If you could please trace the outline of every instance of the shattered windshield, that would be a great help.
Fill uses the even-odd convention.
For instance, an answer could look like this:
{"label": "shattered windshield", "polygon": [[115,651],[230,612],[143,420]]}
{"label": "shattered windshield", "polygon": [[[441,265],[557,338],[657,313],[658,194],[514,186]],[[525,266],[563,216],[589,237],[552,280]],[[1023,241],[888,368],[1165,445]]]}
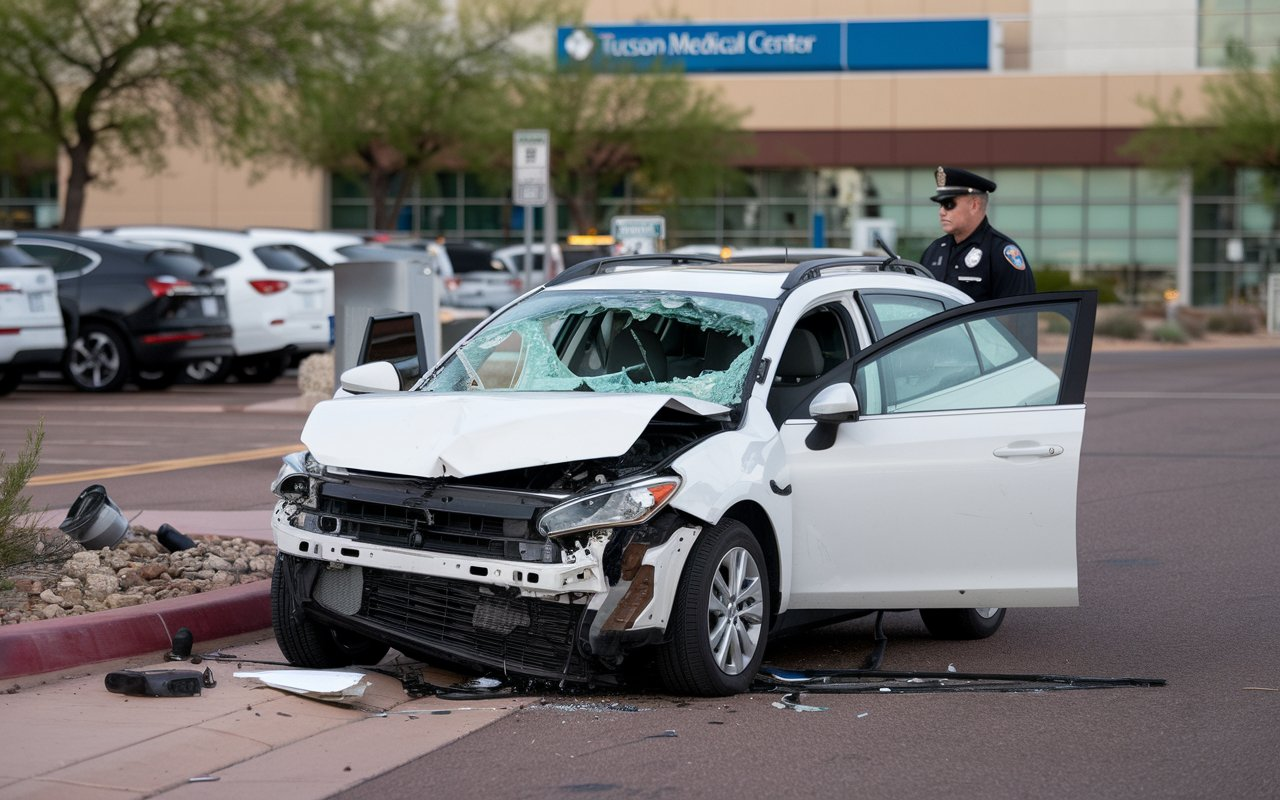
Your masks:
{"label": "shattered windshield", "polygon": [[448,358],[415,388],[419,391],[451,392],[470,391],[579,391],[675,394],[731,406],[740,402],[747,373],[766,326],[770,309],[760,301],[691,294],[633,291],[601,295],[582,292],[542,292],[508,309]]}

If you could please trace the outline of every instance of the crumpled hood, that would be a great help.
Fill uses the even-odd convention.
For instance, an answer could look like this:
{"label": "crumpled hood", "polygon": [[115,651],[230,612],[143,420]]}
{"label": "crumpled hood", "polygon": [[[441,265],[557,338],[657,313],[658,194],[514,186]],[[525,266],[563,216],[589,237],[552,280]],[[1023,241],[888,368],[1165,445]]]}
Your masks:
{"label": "crumpled hood", "polygon": [[507,394],[411,392],[340,398],[319,403],[308,418],[300,438],[317,460],[325,465],[419,477],[461,477],[576,460],[620,456],[628,450],[663,406],[707,417],[728,413],[728,407],[692,398],[661,394],[518,393]]}

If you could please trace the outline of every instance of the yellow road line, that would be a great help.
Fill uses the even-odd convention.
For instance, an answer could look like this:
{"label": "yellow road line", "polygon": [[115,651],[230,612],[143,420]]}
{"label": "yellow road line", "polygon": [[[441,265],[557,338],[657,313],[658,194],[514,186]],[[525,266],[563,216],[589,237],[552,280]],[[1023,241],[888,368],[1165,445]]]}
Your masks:
{"label": "yellow road line", "polygon": [[30,487],[82,482],[92,482],[107,479],[256,460],[281,456],[304,449],[301,444],[287,445],[180,459],[165,460],[125,466],[56,474],[36,477],[27,482]]}

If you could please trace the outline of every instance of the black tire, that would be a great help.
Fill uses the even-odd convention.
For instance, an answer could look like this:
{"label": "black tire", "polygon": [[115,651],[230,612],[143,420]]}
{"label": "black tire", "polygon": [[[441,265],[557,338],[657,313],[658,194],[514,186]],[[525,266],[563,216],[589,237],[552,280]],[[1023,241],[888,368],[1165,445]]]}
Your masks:
{"label": "black tire", "polygon": [[926,627],[935,638],[954,640],[970,640],[987,638],[992,635],[1000,628],[1006,613],[1004,608],[973,609],[920,609],[920,615]]}
{"label": "black tire", "polygon": [[21,384],[23,377],[23,373],[21,369],[12,369],[0,370],[0,396],[4,396],[14,391]]}
{"label": "black tire", "polygon": [[68,347],[63,364],[63,376],[78,390],[88,392],[113,392],[121,390],[131,375],[131,355],[123,336],[114,328],[98,323],[89,323],[84,325],[76,338]]}
{"label": "black tire", "polygon": [[[708,696],[726,696],[749,690],[766,650],[771,608],[771,584],[762,549],[749,528],[739,521],[725,518],[719,525],[703,532],[688,560],[678,588],[668,632],[670,640],[658,649],[654,663],[661,683],[672,693]],[[713,609],[712,594],[722,596],[729,591],[728,611]],[[718,654],[712,643],[722,622],[727,628],[719,638],[725,647]],[[730,578],[737,560],[738,579]],[[736,642],[745,645],[740,651],[732,647]]]}
{"label": "black tire", "polygon": [[133,376],[133,383],[140,389],[147,391],[161,391],[169,388],[177,382],[181,375],[181,369],[175,367],[156,371],[140,371]]}
{"label": "black tire", "polygon": [[266,355],[264,356],[250,356],[238,360],[233,368],[234,373],[238,380],[244,383],[251,383],[258,384],[269,383],[277,379],[285,371],[288,361],[288,357],[284,355]]}
{"label": "black tire", "polygon": [[290,664],[301,667],[320,669],[343,667],[355,664],[367,665],[379,663],[389,650],[389,646],[355,633],[319,624],[306,617],[296,618],[292,612],[294,604],[286,573],[286,561],[294,557],[281,554],[276,558],[271,587],[271,611],[273,632],[283,655]]}
{"label": "black tire", "polygon": [[203,359],[188,363],[184,368],[183,372],[186,380],[191,383],[208,385],[224,383],[231,372],[232,366],[231,356]]}

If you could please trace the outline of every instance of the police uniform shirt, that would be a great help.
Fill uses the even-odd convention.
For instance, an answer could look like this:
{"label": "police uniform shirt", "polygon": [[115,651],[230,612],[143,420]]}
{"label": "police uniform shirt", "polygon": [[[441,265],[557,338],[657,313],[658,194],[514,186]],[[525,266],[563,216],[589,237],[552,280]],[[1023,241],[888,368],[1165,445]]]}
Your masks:
{"label": "police uniform shirt", "polygon": [[1019,246],[1011,239],[992,227],[986,217],[968,239],[957,245],[950,233],[930,243],[920,262],[932,272],[935,278],[961,290],[977,301],[1035,293],[1035,282],[1029,265]]}

